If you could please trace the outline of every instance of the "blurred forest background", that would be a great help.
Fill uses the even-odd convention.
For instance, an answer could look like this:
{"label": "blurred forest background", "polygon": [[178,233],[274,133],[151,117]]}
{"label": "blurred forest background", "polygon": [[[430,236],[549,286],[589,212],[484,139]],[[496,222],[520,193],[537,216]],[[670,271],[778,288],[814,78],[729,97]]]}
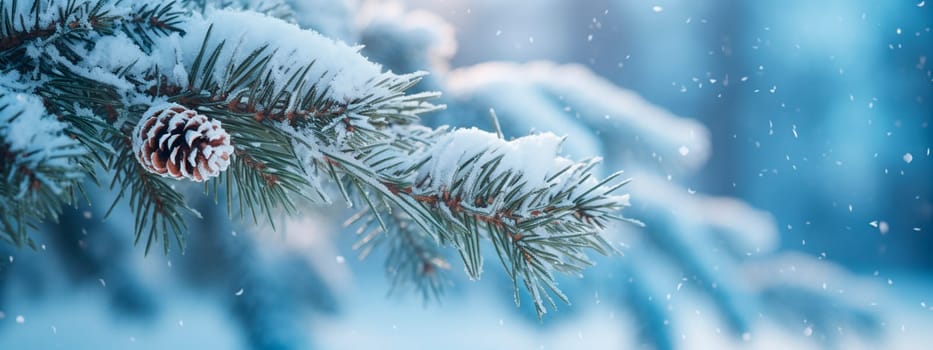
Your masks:
{"label": "blurred forest background", "polygon": [[[531,305],[513,306],[511,282],[498,265],[489,263],[482,281],[468,281],[456,254],[451,254],[445,294],[426,302],[408,285],[393,286],[384,247],[361,262],[352,247],[358,238],[341,224],[353,211],[340,206],[307,209],[305,217],[285,219],[278,231],[231,221],[206,198],[197,206],[206,219],[193,222],[186,254],[143,256],[141,247],[133,248],[127,212],[103,223],[99,218],[115,194],[101,191],[90,206],[67,210],[60,224],[43,227],[36,251],[0,245],[0,348],[220,348],[293,349],[429,348],[468,349],[877,348],[922,349],[933,342],[933,176],[933,111],[932,6],[924,1],[554,0],[411,0],[407,2],[332,0],[291,0],[286,18],[331,37],[365,46],[362,54],[396,72],[423,70],[433,73],[417,89],[443,91],[448,110],[428,116],[424,123],[493,128],[489,113],[494,110],[508,138],[542,130],[568,136],[563,151],[576,158],[603,156],[605,173],[623,168],[631,178],[632,207],[625,215],[644,222],[646,227],[620,223],[609,234],[623,255],[603,258],[581,278],[563,276],[561,286],[575,303],[537,320]],[[247,7],[263,1],[227,1]]]}

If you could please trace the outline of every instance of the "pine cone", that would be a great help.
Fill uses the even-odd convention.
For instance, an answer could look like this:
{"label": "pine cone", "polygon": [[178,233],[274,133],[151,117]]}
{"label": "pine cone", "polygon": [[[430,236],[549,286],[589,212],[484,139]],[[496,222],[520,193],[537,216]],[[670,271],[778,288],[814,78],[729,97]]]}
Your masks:
{"label": "pine cone", "polygon": [[194,181],[200,182],[218,175],[228,167],[234,149],[230,142],[230,135],[221,127],[221,123],[177,104],[168,103],[154,106],[147,111],[134,130],[132,136],[134,153],[137,159],[149,172],[177,179],[187,178]]}

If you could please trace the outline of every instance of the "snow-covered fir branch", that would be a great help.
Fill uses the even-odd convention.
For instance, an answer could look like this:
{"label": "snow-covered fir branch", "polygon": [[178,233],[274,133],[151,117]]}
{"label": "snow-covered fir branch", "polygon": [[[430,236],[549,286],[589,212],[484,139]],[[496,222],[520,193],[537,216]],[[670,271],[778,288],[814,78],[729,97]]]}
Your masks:
{"label": "snow-covered fir branch", "polygon": [[[592,263],[585,254],[589,249],[605,255],[613,250],[600,233],[627,202],[627,196],[614,194],[624,183],[617,173],[603,180],[593,176],[594,161],[576,162],[560,157],[561,138],[547,132],[507,141],[493,133],[472,129],[425,128],[418,124],[421,115],[444,107],[429,103],[438,93],[406,94],[426,73],[395,74],[364,58],[358,49],[289,23],[287,4],[273,1],[158,1],[142,3],[99,0],[11,1],[0,5],[0,68],[7,84],[18,84],[29,103],[11,102],[12,107],[0,112],[5,120],[16,120],[15,109],[27,104],[30,118],[39,120],[50,114],[63,122],[54,133],[65,134],[74,155],[91,154],[77,174],[106,178],[117,193],[116,205],[126,198],[135,215],[136,242],[145,241],[146,251],[160,243],[167,253],[173,238],[182,248],[187,227],[184,212],[199,216],[188,205],[181,187],[164,177],[202,181],[217,173],[207,189],[226,192],[228,212],[275,224],[274,212],[299,212],[303,202],[330,203],[333,183],[348,203],[364,202],[381,230],[398,235],[415,259],[397,259],[398,264],[414,262],[423,276],[440,265],[427,252],[422,238],[457,249],[471,278],[479,278],[482,271],[481,240],[488,238],[517,287],[520,279],[532,295],[540,316],[552,294],[567,302],[555,283],[553,271],[577,273]],[[20,188],[20,192],[48,188],[51,194],[36,198],[42,207],[54,208],[75,198],[58,194],[74,186],[71,173],[45,185],[37,172],[26,183],[42,182],[42,186],[21,186],[23,179],[9,177],[5,188]],[[404,225],[420,228],[422,236],[390,229],[389,225]],[[4,157],[3,169],[14,173],[22,160]],[[21,151],[9,132],[2,137],[11,154]],[[263,8],[260,13],[223,7]],[[221,151],[220,144],[233,146],[232,152]],[[10,212],[23,209],[12,203]],[[101,175],[95,165],[109,170]]]}
{"label": "snow-covered fir branch", "polygon": [[0,175],[2,179],[0,183],[0,239],[17,245],[32,244],[26,234],[28,227],[45,219],[55,219],[61,211],[61,205],[71,201],[75,185],[84,177],[81,158],[85,155],[86,150],[65,132],[66,124],[49,115],[36,96],[13,91],[0,83],[0,160]]}

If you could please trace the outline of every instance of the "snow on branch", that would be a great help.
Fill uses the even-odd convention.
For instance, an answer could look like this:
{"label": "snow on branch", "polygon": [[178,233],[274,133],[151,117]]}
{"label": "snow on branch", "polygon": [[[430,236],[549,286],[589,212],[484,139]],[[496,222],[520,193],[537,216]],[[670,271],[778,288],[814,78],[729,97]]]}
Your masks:
{"label": "snow on branch", "polygon": [[[445,265],[425,242],[457,248],[471,278],[479,278],[482,269],[481,238],[489,239],[510,276],[529,290],[539,315],[546,311],[545,302],[555,307],[551,294],[568,301],[557,287],[553,271],[578,274],[591,263],[586,254],[589,249],[605,255],[614,251],[601,235],[604,228],[628,202],[628,196],[613,193],[626,183],[618,172],[602,180],[593,175],[598,158],[576,163],[559,156],[562,139],[546,132],[509,141],[477,129],[431,129],[418,125],[421,115],[444,107],[429,103],[439,92],[407,93],[426,73],[395,74],[364,58],[356,48],[264,13],[213,8],[212,4],[232,5],[225,1],[158,1],[143,3],[79,0],[35,2],[28,10],[10,5],[0,6],[3,18],[19,18],[0,29],[0,70],[17,72],[17,80],[40,98],[44,108],[65,122],[76,142],[92,153],[97,165],[107,166],[118,201],[126,198],[136,216],[134,237],[148,248],[160,242],[168,253],[172,232],[178,245],[184,247],[185,211],[198,216],[175,185],[136,161],[131,134],[137,125],[147,122],[152,106],[171,103],[174,111],[223,128],[233,149],[229,167],[213,180],[207,191],[226,191],[227,211],[258,220],[263,216],[274,226],[273,211],[298,212],[299,200],[329,203],[332,182],[348,203],[365,202],[379,230],[397,235],[395,253],[416,255],[392,258],[388,263],[408,272],[397,279],[415,282],[422,291],[440,289],[441,283],[432,272]],[[186,124],[185,144],[171,141],[182,129],[152,131],[147,137],[160,137],[159,145],[184,145],[186,153],[160,148],[176,162],[198,158],[193,140],[200,140]],[[267,2],[242,1],[233,5],[248,7]],[[95,166],[82,166],[82,173],[95,175]]]}
{"label": "snow on branch", "polygon": [[295,10],[287,0],[182,0],[181,2],[185,7],[200,11],[208,10],[213,8],[246,10],[261,13],[290,22],[294,22]]}
{"label": "snow on branch", "polygon": [[[568,302],[555,281],[554,271],[577,274],[593,263],[586,255],[587,249],[608,255],[614,250],[600,235],[610,220],[619,219],[617,211],[628,204],[628,195],[612,195],[628,181],[619,181],[620,172],[601,180],[596,178],[592,171],[599,159],[575,163],[558,155],[562,138],[549,133],[528,136],[509,141],[502,140],[495,134],[475,129],[442,130],[425,136],[427,144],[413,152],[409,161],[393,162],[397,158],[389,153],[364,158],[365,165],[351,165],[357,167],[390,163],[379,172],[398,175],[394,182],[385,179],[384,184],[394,196],[402,196],[407,200],[402,203],[413,208],[414,218],[438,241],[450,244],[458,250],[470,277],[478,280],[482,271],[481,238],[489,238],[507,273],[517,282],[521,280],[532,296],[539,315],[546,313],[546,301],[552,308],[556,306],[549,294]],[[518,289],[516,284],[516,303],[518,303]]]}
{"label": "snow on branch", "polygon": [[[83,177],[79,159],[85,155],[85,149],[65,132],[67,125],[47,113],[38,98],[29,94],[19,93],[0,85],[0,158],[4,160],[0,164],[0,209],[4,213],[0,219],[0,239],[8,240],[18,245],[31,242],[26,238],[26,230],[33,220],[56,219],[62,204],[71,202],[75,183]],[[0,75],[0,83],[9,77]]]}
{"label": "snow on branch", "polygon": [[[163,75],[157,84],[142,90],[147,93],[155,92],[157,98],[168,98],[222,120],[236,141],[238,159],[234,163],[234,172],[262,181],[234,182],[235,191],[248,198],[239,205],[254,203],[267,215],[277,205],[292,209],[290,196],[295,194],[327,204],[330,200],[320,180],[320,169],[326,169],[325,153],[339,154],[371,147],[375,143],[394,138],[389,125],[416,123],[420,114],[440,108],[425,102],[437,93],[407,94],[403,92],[419,81],[424,72],[401,75],[381,71],[381,67],[367,60],[354,48],[283,21],[257,13],[226,10],[216,10],[207,14],[205,20],[192,20],[184,37],[168,36],[163,47],[174,47],[180,58],[162,62],[142,74],[172,71],[174,75]],[[272,188],[272,198],[250,198],[252,193],[267,193],[260,187]],[[256,28],[245,29],[240,23],[250,23]],[[107,53],[95,56],[108,57]]]}
{"label": "snow on branch", "polygon": [[[392,78],[391,74],[381,72],[380,66],[367,60],[358,53],[358,49],[322,36],[313,31],[301,29],[296,25],[257,13],[223,9],[208,12],[203,19],[195,17],[189,21],[186,27],[186,35],[178,39],[176,50],[180,53],[184,65],[191,68],[192,82],[195,87],[210,88],[212,84],[226,80],[233,74],[230,67],[241,62],[248,56],[257,52],[263,52],[266,63],[268,78],[275,90],[281,90],[290,84],[300,88],[290,91],[297,96],[305,95],[312,87],[319,87],[324,97],[338,101],[350,100],[370,93],[381,94],[389,91],[373,91],[374,83],[384,78]],[[204,46],[210,47],[213,63],[209,67],[205,61],[199,67],[195,62]],[[295,81],[289,81],[294,73],[300,70],[307,70]],[[160,43],[162,47],[172,47],[174,42]],[[210,70],[200,76],[196,69]],[[219,86],[227,89],[242,86]],[[167,37],[166,41],[175,41],[174,37]],[[326,82],[326,86],[319,86],[317,82]]]}

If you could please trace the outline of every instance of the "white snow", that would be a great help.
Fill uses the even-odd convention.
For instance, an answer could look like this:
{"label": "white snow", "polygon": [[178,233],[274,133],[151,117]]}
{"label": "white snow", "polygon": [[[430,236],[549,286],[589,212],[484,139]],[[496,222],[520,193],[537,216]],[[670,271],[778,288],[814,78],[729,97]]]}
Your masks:
{"label": "white snow", "polygon": [[82,66],[87,67],[89,69],[97,68],[101,70],[96,74],[105,74],[102,72],[112,72],[133,65],[139,67],[147,67],[153,65],[154,61],[150,56],[145,54],[131,39],[121,32],[117,32],[112,36],[105,36],[98,39],[95,42],[94,48],[83,57]]}
{"label": "white snow", "polygon": [[[389,83],[404,82],[413,77],[383,72],[381,66],[371,62],[359,54],[360,47],[352,47],[286,21],[260,13],[236,10],[210,8],[204,14],[196,13],[183,19],[179,26],[185,34],[174,33],[166,36],[155,36],[151,51],[147,54],[134,40],[121,32],[110,35],[90,35],[95,45],[88,50],[78,45],[71,48],[84,59],[74,64],[61,56],[54,45],[44,45],[41,38],[25,47],[33,58],[47,57],[67,67],[75,73],[116,87],[127,104],[152,104],[151,97],[141,91],[148,89],[150,85],[138,86],[125,79],[130,76],[153,85],[158,82],[148,78],[155,72],[165,75],[169,83],[187,87],[194,61],[201,49],[207,32],[211,29],[211,35],[207,43],[207,56],[222,42],[224,43],[213,70],[212,82],[223,83],[229,72],[228,67],[243,60],[256,50],[267,45],[265,53],[271,55],[268,66],[275,89],[287,89],[299,97],[316,86],[319,93],[326,91],[326,97],[336,101],[349,102],[372,94],[376,96],[385,95],[388,90],[374,86],[385,79]],[[142,3],[121,4],[108,4],[112,14],[133,13]],[[290,86],[286,87],[290,77],[313,62],[313,66],[301,81],[292,81]],[[50,24],[57,10],[50,10],[47,18],[40,19],[40,24]],[[50,8],[61,7],[68,2],[62,0],[46,3]],[[19,6],[17,12],[29,19],[28,6]],[[201,70],[195,79],[202,79],[204,61]]]}
{"label": "white snow", "polygon": [[[562,202],[553,205],[557,207],[573,207],[572,201],[597,185],[598,179],[592,176],[584,178],[585,173],[580,171],[599,161],[598,159],[576,163],[559,155],[562,138],[550,133],[535,134],[508,141],[500,139],[496,134],[473,128],[453,130],[439,136],[435,143],[422,151],[421,156],[412,160],[411,164],[424,163],[416,175],[413,195],[438,196],[449,192],[463,197],[459,204],[472,212],[492,214],[503,210],[507,203],[505,194],[517,189],[524,193],[541,192],[543,196],[536,200],[525,200],[517,207],[510,209],[520,217],[532,217],[535,209],[540,209],[541,201],[550,198],[561,198]],[[628,194],[614,195],[605,193],[612,183],[585,194],[591,198],[605,196],[588,204],[592,206],[610,205],[629,206]],[[489,195],[491,201],[482,205],[473,205],[473,199],[480,195],[489,181],[483,179],[501,179],[505,174],[520,181],[509,181],[498,193]],[[438,210],[450,217],[456,217],[447,205],[439,205]],[[542,228],[537,228],[534,233],[543,236],[551,235]],[[556,195],[568,190],[569,196],[562,198]],[[532,298],[536,300],[541,297],[532,289]],[[494,163],[498,159],[499,164],[488,168],[483,165]],[[587,257],[581,254],[575,258],[587,261]],[[453,192],[453,186],[458,182],[460,186]],[[470,166],[460,167],[470,161]]]}
{"label": "white snow", "polygon": [[[39,99],[31,95],[0,90],[0,107],[5,107],[0,118],[0,128],[4,129],[3,138],[12,152],[26,151],[31,149],[46,150],[52,147],[36,147],[42,145],[50,146],[68,143],[67,138],[61,135],[66,125],[46,115]],[[16,113],[21,113],[18,117]],[[45,156],[40,158],[49,158]]]}
{"label": "white snow", "polygon": [[[312,84],[320,81],[330,88],[329,95],[333,100],[344,101],[360,97],[371,92],[373,80],[395,76],[390,73],[382,73],[379,65],[368,61],[358,53],[358,49],[325,37],[311,30],[300,28],[294,24],[259,13],[224,9],[211,11],[202,19],[195,15],[187,24],[185,37],[174,36],[163,39],[170,45],[176,40],[186,67],[191,67],[201,47],[207,31],[212,30],[208,48],[213,49],[222,39],[226,43],[215,66],[214,77],[224,77],[229,64],[241,61],[255,50],[267,45],[270,53],[274,50],[270,63],[274,80],[278,88],[283,88],[291,74],[315,61],[314,65],[305,78],[305,89],[309,89]],[[324,91],[323,86],[317,91]]]}
{"label": "white snow", "polygon": [[[77,142],[63,133],[67,125],[47,114],[39,99],[32,95],[15,92],[0,85],[0,140],[5,143],[10,152],[19,155],[13,162],[18,165],[37,170],[39,166],[66,167],[75,165],[74,158],[85,153],[84,149],[79,147]],[[42,176],[42,172],[36,172],[36,178],[57,193],[62,190],[58,183]],[[25,193],[27,178],[19,186],[21,194]],[[66,177],[78,177],[80,173],[75,170],[75,173],[66,175]],[[5,80],[6,76],[0,76],[0,81]],[[13,173],[2,176],[13,177]],[[9,169],[19,169],[15,165]]]}
{"label": "white snow", "polygon": [[425,168],[429,169],[428,176],[437,181],[435,190],[440,190],[440,186],[452,184],[456,180],[455,175],[458,164],[463,164],[468,158],[481,153],[483,154],[476,164],[484,164],[498,156],[503,156],[499,170],[520,170],[529,181],[524,188],[539,188],[545,186],[544,181],[551,172],[558,171],[569,162],[558,157],[558,152],[562,139],[551,133],[545,133],[527,136],[510,141],[499,139],[496,134],[473,128],[468,129],[458,129],[440,137],[436,144],[431,148],[435,150]]}

